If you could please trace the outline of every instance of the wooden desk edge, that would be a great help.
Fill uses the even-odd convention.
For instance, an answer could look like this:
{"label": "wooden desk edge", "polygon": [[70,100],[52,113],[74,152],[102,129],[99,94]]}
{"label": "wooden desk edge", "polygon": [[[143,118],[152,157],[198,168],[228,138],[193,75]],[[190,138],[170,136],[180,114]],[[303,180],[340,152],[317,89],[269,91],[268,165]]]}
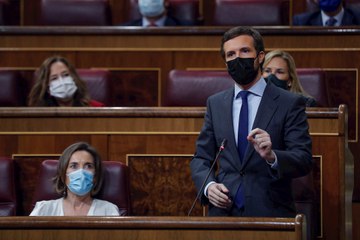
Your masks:
{"label": "wooden desk edge", "polygon": [[300,214],[293,218],[270,218],[228,217],[188,217],[180,216],[158,217],[133,217],[129,216],[125,217],[39,217],[22,216],[6,217],[0,217],[0,231],[6,229],[21,229],[56,228],[60,229],[65,228],[77,228],[75,229],[83,228],[85,229],[94,227],[99,229],[106,228],[115,228],[132,229],[136,228],[147,229],[167,229],[171,228],[192,229],[206,229],[210,227],[213,229],[248,229],[267,230],[271,229],[283,231],[297,231],[305,226],[305,220],[304,215]]}

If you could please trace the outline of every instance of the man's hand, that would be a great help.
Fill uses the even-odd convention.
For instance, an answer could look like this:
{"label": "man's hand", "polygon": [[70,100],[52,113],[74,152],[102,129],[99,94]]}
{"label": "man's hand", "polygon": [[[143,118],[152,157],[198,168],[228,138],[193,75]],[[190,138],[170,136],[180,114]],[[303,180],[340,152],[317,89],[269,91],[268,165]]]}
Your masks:
{"label": "man's hand", "polygon": [[210,185],[207,190],[208,200],[209,198],[210,203],[219,208],[225,208],[223,209],[230,207],[232,204],[232,202],[230,198],[228,197],[229,191],[223,184],[214,183]]}
{"label": "man's hand", "polygon": [[247,138],[250,143],[252,143],[255,149],[259,154],[262,158],[263,158],[269,163],[273,163],[275,160],[275,156],[272,150],[272,144],[270,136],[267,132],[261,129],[257,128],[252,130],[249,134]]}

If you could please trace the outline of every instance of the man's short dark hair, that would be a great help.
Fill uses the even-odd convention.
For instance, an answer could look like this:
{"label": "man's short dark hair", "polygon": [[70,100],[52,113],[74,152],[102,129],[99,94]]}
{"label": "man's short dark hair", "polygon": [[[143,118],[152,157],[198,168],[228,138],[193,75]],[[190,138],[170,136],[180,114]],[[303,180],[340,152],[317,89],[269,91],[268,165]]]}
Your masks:
{"label": "man's short dark hair", "polygon": [[225,60],[225,58],[224,43],[232,39],[242,35],[247,35],[252,37],[254,41],[254,46],[256,50],[257,54],[262,51],[265,51],[264,46],[263,39],[260,33],[256,30],[250,27],[239,26],[237,27],[231,28],[231,29],[224,33],[223,38],[222,36],[221,47],[220,52],[223,59]]}

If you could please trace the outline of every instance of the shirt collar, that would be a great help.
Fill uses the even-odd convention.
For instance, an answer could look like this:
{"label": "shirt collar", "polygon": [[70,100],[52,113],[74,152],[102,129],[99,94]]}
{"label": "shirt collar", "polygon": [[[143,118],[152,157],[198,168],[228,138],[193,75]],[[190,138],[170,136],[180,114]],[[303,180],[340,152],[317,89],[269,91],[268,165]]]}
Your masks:
{"label": "shirt collar", "polygon": [[[163,16],[154,22],[157,26],[165,26],[166,16],[167,15],[163,15]],[[142,20],[143,26],[146,27],[150,24],[150,21],[145,17],[143,17]]]}
{"label": "shirt collar", "polygon": [[[259,81],[254,84],[248,91],[257,96],[262,97],[263,94],[265,90],[267,84],[264,78],[262,76]],[[235,90],[234,99],[236,99],[236,97],[240,91],[243,91],[243,89],[241,89],[235,82]]]}
{"label": "shirt collar", "polygon": [[[340,12],[337,15],[333,16],[331,16],[337,20],[337,22],[335,24],[335,26],[340,26],[344,15],[344,8],[342,7]],[[324,27],[326,25],[325,23],[330,19],[330,15],[329,17],[325,12],[321,10],[322,23]]]}

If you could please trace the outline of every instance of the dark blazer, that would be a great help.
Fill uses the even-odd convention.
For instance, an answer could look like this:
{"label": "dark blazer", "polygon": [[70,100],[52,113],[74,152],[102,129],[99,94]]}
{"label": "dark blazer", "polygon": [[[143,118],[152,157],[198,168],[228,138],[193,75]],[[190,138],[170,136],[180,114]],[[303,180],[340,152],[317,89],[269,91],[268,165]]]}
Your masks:
{"label": "dark blazer", "polygon": [[302,96],[305,98],[306,103],[306,107],[317,107],[317,103],[315,99],[311,97]]}
{"label": "dark blazer", "polygon": [[[234,93],[234,88],[226,90],[210,97],[207,102],[207,109],[203,126],[196,143],[196,151],[190,164],[193,181],[199,191],[219,147],[223,139],[227,139],[227,146],[220,155],[218,174],[212,173],[205,185],[211,181],[224,184],[230,191],[230,197],[234,200],[239,184],[243,184],[245,197],[244,216],[295,217],[294,201],[292,196],[291,179],[306,175],[312,169],[312,143],[308,131],[308,126],[304,98],[299,95],[291,93],[272,84],[267,84],[254,121],[253,128],[260,128],[271,134],[272,148],[277,157],[278,165],[278,171],[274,170],[255,150],[252,144],[248,144],[242,165],[240,162],[233,127],[232,109]],[[227,215],[227,211],[215,207],[210,204],[209,209],[209,215]],[[203,204],[207,204],[209,199],[203,194],[201,200]]]}
{"label": "dark blazer", "polygon": [[[293,26],[323,26],[321,14],[321,10],[309,13],[304,13],[296,15],[293,16]],[[342,21],[340,25],[343,26],[359,25],[360,23],[360,12],[357,11],[353,9],[348,8],[344,8],[344,15]]]}
{"label": "dark blazer", "polygon": [[[165,21],[165,25],[163,26],[185,26],[189,25],[188,23],[179,21],[179,20],[170,16],[167,16]],[[119,25],[124,26],[142,26],[142,18],[138,18],[140,19],[131,20],[133,21],[126,22],[122,24]]]}

